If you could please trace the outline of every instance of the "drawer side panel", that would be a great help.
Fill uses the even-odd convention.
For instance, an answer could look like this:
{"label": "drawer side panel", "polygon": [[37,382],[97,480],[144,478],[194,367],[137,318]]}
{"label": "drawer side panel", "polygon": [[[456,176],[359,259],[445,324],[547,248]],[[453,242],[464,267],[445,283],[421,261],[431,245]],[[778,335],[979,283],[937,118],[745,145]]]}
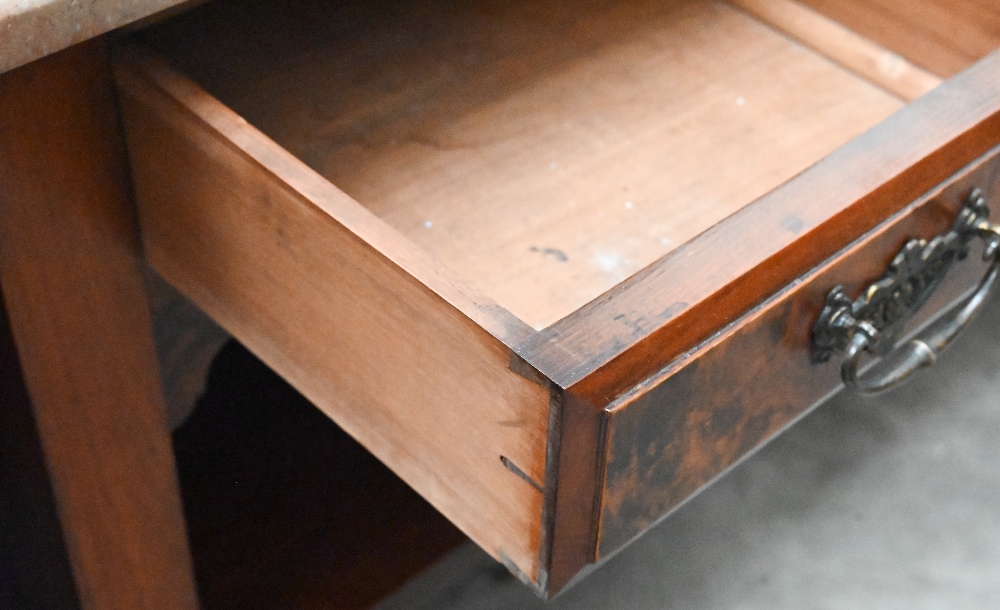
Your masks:
{"label": "drawer side panel", "polygon": [[[818,365],[811,363],[811,331],[830,288],[842,283],[852,296],[883,274],[888,262],[911,237],[930,238],[950,228],[959,207],[974,185],[987,189],[996,219],[1000,168],[995,149],[947,186],[915,203],[685,357],[610,406],[605,482],[600,512],[598,558],[607,557],[663,517],[841,386],[838,361]],[[923,321],[941,313],[975,285],[985,270],[975,254],[956,267],[919,314]]]}
{"label": "drawer side panel", "polygon": [[[124,60],[117,68],[146,253],[154,268],[258,355],[489,552],[533,582],[538,580],[549,398],[549,388],[510,370],[512,353],[499,338],[472,319],[342,223],[330,210],[349,209],[353,201],[288,155],[207,94],[174,72]],[[272,150],[276,163],[259,154]]]}

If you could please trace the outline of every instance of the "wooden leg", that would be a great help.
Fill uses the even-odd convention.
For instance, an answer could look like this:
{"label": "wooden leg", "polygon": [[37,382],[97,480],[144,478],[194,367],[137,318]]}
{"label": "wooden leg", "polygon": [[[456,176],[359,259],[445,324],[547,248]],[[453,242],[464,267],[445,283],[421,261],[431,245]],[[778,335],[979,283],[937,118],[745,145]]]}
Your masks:
{"label": "wooden leg", "polygon": [[126,167],[106,53],[101,41],[78,46],[0,76],[0,279],[50,475],[81,604],[83,609],[194,608],[198,607],[169,435],[165,422],[148,312],[140,274],[139,247],[130,204]]}

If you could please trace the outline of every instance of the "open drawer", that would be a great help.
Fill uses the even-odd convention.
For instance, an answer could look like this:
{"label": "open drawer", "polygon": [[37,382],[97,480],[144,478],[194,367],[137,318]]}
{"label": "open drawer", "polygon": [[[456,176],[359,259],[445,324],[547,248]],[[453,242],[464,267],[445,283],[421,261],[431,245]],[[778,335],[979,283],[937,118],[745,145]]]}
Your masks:
{"label": "open drawer", "polygon": [[[117,67],[145,251],[154,267],[522,579],[553,595],[589,565],[607,557],[841,385],[836,362],[814,363],[813,327],[834,284],[853,297],[879,276],[907,240],[947,232],[974,186],[995,206],[1000,175],[1000,54],[1000,8],[971,0],[731,1],[478,1],[261,2],[219,0],[143,31],[121,51]],[[920,312],[928,320],[974,286],[983,268],[963,263]]]}

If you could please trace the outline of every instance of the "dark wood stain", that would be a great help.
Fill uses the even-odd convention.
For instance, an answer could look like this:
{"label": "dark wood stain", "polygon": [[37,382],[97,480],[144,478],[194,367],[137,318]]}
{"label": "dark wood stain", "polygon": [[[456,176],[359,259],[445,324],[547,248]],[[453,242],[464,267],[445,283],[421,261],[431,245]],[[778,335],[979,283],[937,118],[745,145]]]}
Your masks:
{"label": "dark wood stain", "polygon": [[505,456],[500,456],[501,463],[510,471],[523,480],[527,482],[538,491],[544,493],[544,486],[533,479],[511,460]]}
{"label": "dark wood stain", "polygon": [[[947,187],[939,198],[928,198],[910,207],[823,266],[739,321],[734,327],[649,382],[647,387],[611,406],[597,558],[609,555],[669,512],[729,466],[760,445],[840,385],[838,362],[815,366],[810,359],[811,330],[829,288],[844,283],[852,295],[881,275],[887,263],[909,237],[929,238],[949,228],[958,206],[974,185],[988,188],[995,214],[1000,206],[998,149]],[[934,300],[920,313],[923,320],[943,311],[979,280],[983,266],[964,263],[942,284]]]}

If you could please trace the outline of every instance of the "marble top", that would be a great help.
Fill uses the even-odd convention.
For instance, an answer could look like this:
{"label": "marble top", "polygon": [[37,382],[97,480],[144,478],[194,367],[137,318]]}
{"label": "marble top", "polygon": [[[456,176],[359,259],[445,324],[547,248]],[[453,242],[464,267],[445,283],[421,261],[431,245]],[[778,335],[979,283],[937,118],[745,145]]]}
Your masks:
{"label": "marble top", "polygon": [[0,69],[1,73],[77,43],[175,6],[185,4],[185,0],[0,0]]}

